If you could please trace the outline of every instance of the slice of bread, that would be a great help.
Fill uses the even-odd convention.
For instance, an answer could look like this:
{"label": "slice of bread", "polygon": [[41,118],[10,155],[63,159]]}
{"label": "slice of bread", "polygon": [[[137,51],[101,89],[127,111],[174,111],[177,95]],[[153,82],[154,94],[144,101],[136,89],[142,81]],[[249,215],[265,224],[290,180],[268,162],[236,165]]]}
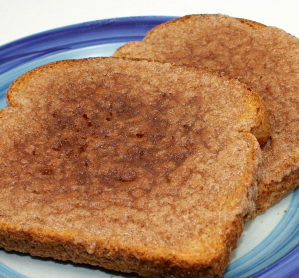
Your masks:
{"label": "slice of bread", "polygon": [[266,107],[269,113],[272,131],[271,139],[263,148],[263,159],[262,178],[258,186],[258,196],[255,214],[265,211],[269,206],[277,201],[286,193],[295,188],[299,183],[299,80],[298,76],[299,66],[299,40],[282,30],[245,19],[238,19],[223,15],[192,15],[179,18],[156,27],[147,34],[142,42],[130,42],[116,51],[115,56],[137,57],[171,62],[180,65],[190,65],[206,69],[238,79],[259,92],[265,102]]}
{"label": "slice of bread", "polygon": [[237,81],[194,68],[174,66],[170,64],[150,61],[112,58],[92,58],[88,59],[63,61],[42,66],[23,75],[13,82],[6,94],[8,107],[0,111],[1,140],[0,145],[0,246],[6,250],[26,251],[32,255],[95,265],[123,272],[134,272],[147,277],[219,277],[228,264],[231,251],[235,248],[243,227],[243,218],[251,214],[254,209],[261,156],[261,151],[258,141],[264,143],[270,135],[269,120],[261,97],[254,91]]}

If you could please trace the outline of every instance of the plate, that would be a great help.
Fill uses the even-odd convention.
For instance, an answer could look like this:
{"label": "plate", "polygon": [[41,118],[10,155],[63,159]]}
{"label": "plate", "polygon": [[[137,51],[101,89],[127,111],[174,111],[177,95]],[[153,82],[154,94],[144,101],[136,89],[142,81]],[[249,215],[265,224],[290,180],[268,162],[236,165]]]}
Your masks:
{"label": "plate", "polygon": [[[0,108],[6,107],[4,94],[11,82],[23,73],[40,65],[59,60],[103,56],[111,56],[117,48],[129,41],[141,40],[147,32],[155,26],[174,18],[166,16],[148,16],[144,17],[132,17],[93,21],[59,28],[23,38],[0,47]],[[222,277],[227,278],[240,278],[245,277],[260,278],[281,277],[285,278],[292,277],[299,277],[299,189],[286,195],[283,199],[271,207],[264,213],[245,223],[245,229],[239,241],[238,247],[231,255],[231,262]],[[139,277],[133,274],[125,274],[105,270],[100,268],[55,261],[50,259],[41,259],[12,252],[0,251],[0,277],[9,277],[22,278],[26,277],[35,278],[42,277],[46,278],[55,277],[68,278],[84,277],[88,278],[95,277],[99,278],[124,277]]]}

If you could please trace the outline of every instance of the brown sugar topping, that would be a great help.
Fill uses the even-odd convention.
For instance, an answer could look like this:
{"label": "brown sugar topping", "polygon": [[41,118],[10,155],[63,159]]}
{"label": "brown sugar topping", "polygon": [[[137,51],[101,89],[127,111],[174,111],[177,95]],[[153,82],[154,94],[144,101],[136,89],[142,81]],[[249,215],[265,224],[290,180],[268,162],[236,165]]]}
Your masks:
{"label": "brown sugar topping", "polygon": [[[53,124],[47,127],[47,133],[51,140],[50,146],[52,150],[56,151],[66,158],[74,162],[70,175],[80,184],[100,187],[104,186],[115,187],[120,186],[125,182],[133,182],[148,175],[152,179],[164,179],[191,155],[194,151],[191,131],[187,126],[181,128],[183,137],[179,140],[175,139],[177,131],[166,116],[172,103],[176,102],[175,97],[168,93],[158,93],[154,103],[147,105],[140,98],[132,96],[126,92],[116,94],[113,90],[113,86],[102,84],[94,92],[84,97],[80,97],[79,108],[75,99],[63,99],[61,105],[73,110],[71,115],[63,115],[65,110],[49,107],[49,115],[53,114]],[[93,167],[92,174],[97,169],[95,177],[99,182],[94,184],[89,173],[89,167]],[[92,158],[85,158],[84,152],[91,152]],[[130,184],[125,184],[125,188],[129,188]],[[185,141],[183,146],[180,141]],[[96,190],[102,191],[101,187]]]}

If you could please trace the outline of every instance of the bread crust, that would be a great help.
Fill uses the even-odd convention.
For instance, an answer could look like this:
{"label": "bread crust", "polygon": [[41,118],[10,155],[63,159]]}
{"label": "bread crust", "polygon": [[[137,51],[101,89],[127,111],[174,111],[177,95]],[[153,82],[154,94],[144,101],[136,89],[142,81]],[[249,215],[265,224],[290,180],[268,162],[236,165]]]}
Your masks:
{"label": "bread crust", "polygon": [[[238,79],[259,92],[265,102],[266,107],[269,113],[272,129],[272,139],[264,149],[263,155],[265,163],[262,169],[263,177],[259,185],[259,194],[254,215],[263,212],[282,197],[285,193],[295,188],[298,182],[297,167],[299,159],[296,144],[298,137],[289,138],[288,133],[294,133],[293,129],[289,129],[290,123],[293,127],[298,116],[296,102],[299,97],[297,91],[298,83],[295,76],[299,65],[299,58],[297,52],[299,45],[298,39],[277,28],[268,26],[248,19],[234,18],[218,14],[208,15],[190,15],[176,19],[156,27],[149,31],[142,42],[131,42],[118,49],[113,56],[118,57],[124,56],[154,59],[171,62],[181,65],[189,65],[196,66]],[[180,33],[180,42],[176,41],[175,37]],[[187,28],[194,26],[192,30]],[[163,37],[163,41],[158,39]]]}
{"label": "bread crust", "polygon": [[[55,230],[41,229],[32,230],[20,233],[19,228],[12,223],[7,224],[0,229],[1,247],[8,251],[17,251],[23,253],[28,253],[32,256],[42,257],[46,258],[50,257],[62,261],[70,261],[74,263],[84,265],[85,264],[104,267],[109,270],[119,271],[127,273],[137,272],[140,275],[146,277],[205,277],[210,278],[215,277],[219,277],[223,271],[223,265],[229,264],[229,257],[231,250],[227,249],[224,257],[223,254],[208,263],[196,263],[185,260],[179,262],[173,263],[174,258],[170,255],[153,257],[145,256],[141,250],[133,250],[137,252],[133,255],[126,249],[122,249],[117,246],[107,248],[103,247],[105,243],[97,243],[93,253],[86,251],[86,242],[74,243],[74,233],[64,233],[60,231],[59,234]],[[242,221],[237,221],[230,226],[230,230],[227,234],[227,245],[236,247],[236,243],[243,230]],[[91,238],[90,241],[97,240]]]}

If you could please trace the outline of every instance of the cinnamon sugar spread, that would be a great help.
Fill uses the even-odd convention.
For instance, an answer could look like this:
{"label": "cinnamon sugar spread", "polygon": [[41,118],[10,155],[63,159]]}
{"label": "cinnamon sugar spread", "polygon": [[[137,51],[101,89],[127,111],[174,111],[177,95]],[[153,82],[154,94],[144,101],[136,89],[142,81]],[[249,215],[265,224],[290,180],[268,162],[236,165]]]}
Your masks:
{"label": "cinnamon sugar spread", "polygon": [[[234,227],[232,223],[239,217],[252,212],[256,191],[255,184],[259,160],[259,147],[256,139],[250,132],[258,126],[266,132],[262,137],[267,138],[268,134],[265,111],[257,94],[238,82],[198,70],[145,61],[135,61],[112,58],[62,62],[43,67],[24,76],[13,84],[7,96],[10,107],[1,111],[0,172],[1,179],[0,194],[1,221],[17,223],[24,232],[39,227],[77,234],[73,242],[77,244],[83,241],[89,254],[95,252],[98,241],[107,246],[113,241],[119,241],[122,247],[142,242],[146,247],[153,244],[162,247],[172,246],[177,250],[183,250],[185,245],[196,249],[208,245],[209,251],[203,247],[202,252],[213,252],[213,246],[225,240],[225,235]],[[87,242],[82,233],[88,233],[93,240]],[[207,238],[208,231],[216,236]]]}
{"label": "cinnamon sugar spread", "polygon": [[208,69],[213,72],[217,72],[240,80],[259,93],[264,100],[269,114],[272,130],[271,141],[263,148],[263,177],[259,187],[258,211],[263,211],[270,205],[276,201],[285,193],[294,188],[299,182],[298,170],[299,156],[298,142],[299,120],[299,80],[298,76],[299,68],[299,40],[284,31],[274,27],[267,27],[261,24],[247,20],[238,19],[220,14],[216,15],[196,15],[186,16],[158,26],[149,32],[142,42],[135,42],[129,43],[116,52],[114,56],[122,56],[146,58],[170,62],[180,65],[189,65]]}

